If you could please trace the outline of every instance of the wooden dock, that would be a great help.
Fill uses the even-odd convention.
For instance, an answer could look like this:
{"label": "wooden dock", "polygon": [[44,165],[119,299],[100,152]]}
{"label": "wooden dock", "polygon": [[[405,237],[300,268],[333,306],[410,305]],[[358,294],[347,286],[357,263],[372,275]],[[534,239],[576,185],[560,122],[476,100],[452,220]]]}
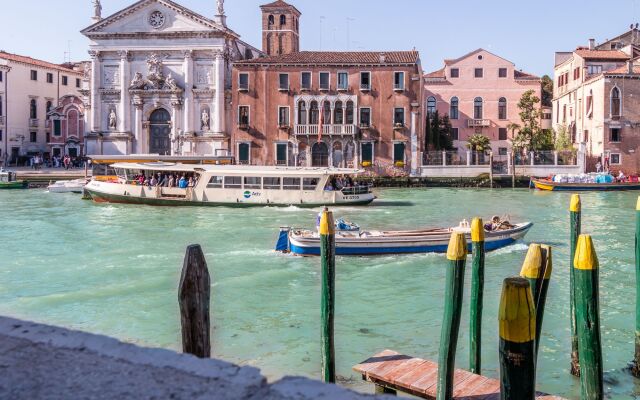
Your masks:
{"label": "wooden dock", "polygon": [[[352,368],[362,375],[363,379],[390,390],[399,391],[427,399],[436,399],[438,364],[430,361],[401,354],[391,350],[386,350],[375,355]],[[464,370],[456,369],[454,375],[454,398],[469,400],[492,400],[500,398],[500,384],[498,380],[474,374]],[[536,399],[547,400],[565,400],[561,397],[539,393]]]}

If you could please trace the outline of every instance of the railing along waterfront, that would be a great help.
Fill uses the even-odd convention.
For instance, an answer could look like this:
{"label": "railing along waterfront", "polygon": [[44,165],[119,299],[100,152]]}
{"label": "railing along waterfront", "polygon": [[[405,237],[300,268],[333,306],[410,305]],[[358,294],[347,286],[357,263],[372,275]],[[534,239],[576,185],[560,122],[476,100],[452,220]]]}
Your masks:
{"label": "railing along waterfront", "polygon": [[[322,135],[355,135],[357,132],[357,128],[355,124],[326,124],[322,126]],[[296,135],[319,135],[319,125],[295,125],[295,129],[294,131]]]}

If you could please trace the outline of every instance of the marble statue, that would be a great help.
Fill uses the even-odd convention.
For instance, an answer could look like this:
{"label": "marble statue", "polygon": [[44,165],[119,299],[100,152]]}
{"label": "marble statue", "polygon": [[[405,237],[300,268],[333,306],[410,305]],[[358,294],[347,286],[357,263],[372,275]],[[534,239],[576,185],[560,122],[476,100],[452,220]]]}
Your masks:
{"label": "marble statue", "polygon": [[171,72],[170,71],[167,77],[166,76],[165,85],[166,87],[171,90],[175,90],[178,89],[177,83],[173,77]]}
{"label": "marble statue", "polygon": [[209,123],[210,119],[209,115],[208,110],[204,109],[201,116],[202,128],[203,131],[209,131],[210,129]]}
{"label": "marble statue", "polygon": [[223,15],[225,14],[224,7],[224,0],[217,0],[217,14],[219,15]]}
{"label": "marble statue", "polygon": [[116,129],[117,117],[114,109],[111,109],[109,116],[109,128],[112,129]]}
{"label": "marble statue", "polygon": [[100,1],[101,0],[93,0],[94,10],[94,19],[102,20],[101,14],[102,8]]}
{"label": "marble statue", "polygon": [[142,73],[138,72],[136,72],[130,84],[130,89],[143,89],[146,83],[144,78],[143,77]]}

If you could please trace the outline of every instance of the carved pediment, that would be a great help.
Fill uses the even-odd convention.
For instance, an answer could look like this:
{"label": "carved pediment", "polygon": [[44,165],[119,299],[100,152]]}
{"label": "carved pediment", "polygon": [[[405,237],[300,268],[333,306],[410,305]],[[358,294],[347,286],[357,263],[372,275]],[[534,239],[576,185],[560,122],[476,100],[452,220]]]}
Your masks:
{"label": "carved pediment", "polygon": [[136,3],[110,16],[105,18],[83,30],[82,33],[89,38],[96,39],[103,37],[123,37],[140,36],[189,35],[217,34],[239,38],[234,32],[213,20],[198,14],[170,0],[141,0]]}

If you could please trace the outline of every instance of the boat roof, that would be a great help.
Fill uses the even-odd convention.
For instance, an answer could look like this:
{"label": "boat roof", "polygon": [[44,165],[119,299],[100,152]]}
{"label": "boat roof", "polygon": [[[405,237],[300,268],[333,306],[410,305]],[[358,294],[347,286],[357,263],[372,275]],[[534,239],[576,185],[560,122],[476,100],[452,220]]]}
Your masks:
{"label": "boat roof", "polygon": [[295,176],[342,175],[354,175],[364,172],[363,170],[346,168],[308,167],[291,167],[269,166],[229,165],[198,165],[177,163],[155,162],[147,163],[115,163],[110,166],[114,168],[134,170],[145,170],[175,172],[216,172],[241,175],[249,173],[256,176],[261,175]]}

